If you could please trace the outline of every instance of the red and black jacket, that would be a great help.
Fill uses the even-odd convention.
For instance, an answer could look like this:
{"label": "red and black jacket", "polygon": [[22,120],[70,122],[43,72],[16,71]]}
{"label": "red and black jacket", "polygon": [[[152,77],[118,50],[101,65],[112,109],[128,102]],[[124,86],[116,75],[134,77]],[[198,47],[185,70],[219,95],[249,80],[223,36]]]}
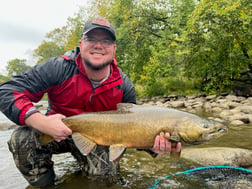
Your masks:
{"label": "red and black jacket", "polygon": [[0,110],[12,121],[20,125],[24,125],[25,116],[28,110],[34,106],[32,102],[39,102],[45,93],[47,93],[50,103],[50,110],[48,114],[60,113],[66,116],[74,115],[85,112],[103,111],[116,109],[116,103],[125,102],[136,103],[136,96],[134,87],[129,79],[117,66],[116,60],[114,59],[111,65],[111,73],[108,79],[103,82],[100,86],[94,89],[85,72],[79,53],[79,48],[69,51],[63,57],[52,58],[41,64],[35,66],[28,71],[20,75],[12,77],[9,81],[0,85]]}

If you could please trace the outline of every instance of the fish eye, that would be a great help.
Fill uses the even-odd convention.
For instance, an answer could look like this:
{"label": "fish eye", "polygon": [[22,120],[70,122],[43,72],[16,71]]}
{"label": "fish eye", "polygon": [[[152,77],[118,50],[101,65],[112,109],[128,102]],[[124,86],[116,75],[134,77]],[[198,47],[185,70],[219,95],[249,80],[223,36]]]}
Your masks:
{"label": "fish eye", "polygon": [[220,128],[216,131],[219,132],[224,132],[226,130],[222,128]]}

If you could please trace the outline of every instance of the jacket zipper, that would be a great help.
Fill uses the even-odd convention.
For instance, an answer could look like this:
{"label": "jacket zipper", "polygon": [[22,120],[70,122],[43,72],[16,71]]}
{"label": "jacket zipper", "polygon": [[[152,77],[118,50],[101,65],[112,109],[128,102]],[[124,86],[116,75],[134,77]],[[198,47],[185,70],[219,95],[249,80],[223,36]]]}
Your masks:
{"label": "jacket zipper", "polygon": [[95,88],[93,86],[92,88],[92,92],[90,97],[88,101],[90,102],[88,103],[91,103],[94,92],[95,92]]}
{"label": "jacket zipper", "polygon": [[[108,84],[118,81],[120,78],[121,80],[121,76],[115,80],[108,82],[98,86],[97,88],[100,87],[101,87]],[[90,97],[88,101],[89,101],[90,104],[91,102],[96,88],[93,87],[92,88],[92,92]],[[91,82],[91,81],[90,80],[90,82]]]}

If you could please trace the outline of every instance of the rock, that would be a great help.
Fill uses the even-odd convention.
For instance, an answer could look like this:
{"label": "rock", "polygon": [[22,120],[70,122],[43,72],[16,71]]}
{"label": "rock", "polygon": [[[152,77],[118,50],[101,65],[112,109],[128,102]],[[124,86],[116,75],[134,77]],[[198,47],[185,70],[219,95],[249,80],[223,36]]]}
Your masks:
{"label": "rock", "polygon": [[205,104],[204,102],[203,109],[207,112],[212,112],[212,108],[211,103],[207,102]]}
{"label": "rock", "polygon": [[182,101],[172,101],[174,102],[170,102],[171,106],[174,108],[183,108],[185,105],[186,104]]}
{"label": "rock", "polygon": [[213,107],[212,110],[213,113],[217,115],[218,115],[222,110],[224,110],[219,107]]}
{"label": "rock", "polygon": [[160,102],[162,101],[157,101],[156,104],[158,106],[164,106],[164,103]]}
{"label": "rock", "polygon": [[201,109],[203,106],[203,102],[202,101],[198,101],[196,102],[191,106],[196,109]]}
{"label": "rock", "polygon": [[228,102],[227,104],[229,109],[233,109],[240,106],[242,104],[235,102]]}
{"label": "rock", "polygon": [[252,123],[252,114],[250,114],[249,116],[248,114],[249,123]]}
{"label": "rock", "polygon": [[172,101],[174,101],[178,99],[180,97],[177,95],[169,95],[168,98]]}
{"label": "rock", "polygon": [[249,123],[250,122],[249,115],[247,114],[245,114],[241,112],[242,113],[238,113],[232,116],[231,115],[229,119],[232,123],[232,121],[239,120],[243,122],[243,125],[245,123]]}
{"label": "rock", "polygon": [[137,104],[146,104],[162,106],[178,109],[188,112],[197,114],[198,113],[204,113],[204,115],[213,116],[217,119],[218,118],[234,125],[248,124],[252,123],[252,97],[247,97],[237,96],[230,94],[225,93],[223,94],[206,96],[205,94],[198,94],[185,96],[181,95],[171,95],[167,96],[167,95],[156,97],[142,99],[138,100]]}
{"label": "rock", "polygon": [[220,117],[226,120],[228,120],[230,117],[231,116],[234,114],[229,110],[223,110],[219,115]]}
{"label": "rock", "polygon": [[181,155],[182,158],[188,159],[204,166],[223,165],[228,166],[247,167],[251,167],[252,165],[252,151],[250,150],[238,148],[220,147],[211,147],[207,148],[187,148],[182,150]]}
{"label": "rock", "polygon": [[233,122],[232,120],[230,124],[235,126],[239,126],[244,124],[245,123],[239,120],[233,120]]}
{"label": "rock", "polygon": [[228,101],[225,99],[218,99],[216,102],[222,106],[224,106],[222,105]]}
{"label": "rock", "polygon": [[240,111],[246,114],[252,114],[252,106],[246,105],[242,106],[240,106]]}
{"label": "rock", "polygon": [[233,95],[227,95],[226,98],[226,100],[236,102],[240,102],[242,99],[237,96]]}
{"label": "rock", "polygon": [[206,100],[209,101],[215,99],[216,99],[217,96],[215,95],[209,95],[211,96],[206,96]]}
{"label": "rock", "polygon": [[208,119],[212,120],[223,123],[225,122],[223,119],[211,117],[208,117]]}
{"label": "rock", "polygon": [[247,97],[249,98],[244,98],[243,102],[242,100],[241,103],[243,104],[247,104],[251,105],[252,103],[252,97]]}

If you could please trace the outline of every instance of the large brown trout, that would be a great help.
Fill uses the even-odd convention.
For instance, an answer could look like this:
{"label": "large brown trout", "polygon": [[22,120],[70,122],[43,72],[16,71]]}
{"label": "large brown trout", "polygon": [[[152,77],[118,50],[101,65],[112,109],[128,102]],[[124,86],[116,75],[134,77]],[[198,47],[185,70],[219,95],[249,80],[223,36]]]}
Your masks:
{"label": "large brown trout", "polygon": [[[196,115],[170,108],[156,106],[142,105],[136,105],[128,103],[119,103],[116,111],[115,110],[100,112],[84,113],[74,116],[68,117],[63,119],[63,122],[71,129],[73,133],[72,137],[76,145],[83,154],[86,155],[94,148],[96,144],[106,146],[110,146],[110,161],[114,160],[121,156],[126,148],[132,148],[145,149],[152,148],[156,136],[162,132],[169,132],[171,136],[169,140],[182,143],[183,144],[192,144],[190,145],[198,144],[220,137],[227,131],[227,127],[216,121],[204,119]],[[43,144],[53,141],[44,135],[40,138]]]}

